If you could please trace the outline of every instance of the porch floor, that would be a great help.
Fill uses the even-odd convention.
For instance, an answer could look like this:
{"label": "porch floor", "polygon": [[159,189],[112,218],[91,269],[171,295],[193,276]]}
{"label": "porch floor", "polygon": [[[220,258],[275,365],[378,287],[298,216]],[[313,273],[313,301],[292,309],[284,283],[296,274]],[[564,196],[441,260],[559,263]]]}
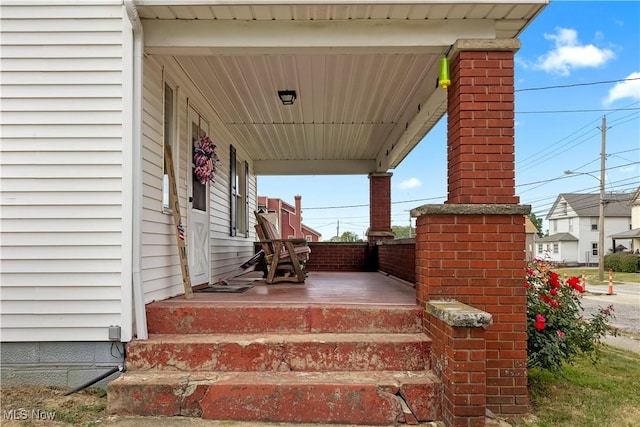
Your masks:
{"label": "porch floor", "polygon": [[[194,292],[194,296],[189,303],[246,304],[262,303],[277,304],[330,304],[363,305],[416,305],[415,289],[412,284],[378,272],[321,272],[309,272],[304,284],[288,283],[281,283],[268,285],[261,281],[261,273],[254,272],[228,281],[231,286],[252,285],[254,287],[242,293],[224,293]],[[164,303],[177,302],[184,302],[183,295],[164,301]]]}

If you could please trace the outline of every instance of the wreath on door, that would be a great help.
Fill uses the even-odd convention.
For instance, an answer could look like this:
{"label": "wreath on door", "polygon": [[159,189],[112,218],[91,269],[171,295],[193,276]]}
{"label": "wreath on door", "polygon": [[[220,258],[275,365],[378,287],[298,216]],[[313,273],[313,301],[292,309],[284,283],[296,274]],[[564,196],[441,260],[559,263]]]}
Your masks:
{"label": "wreath on door", "polygon": [[219,159],[216,152],[216,145],[207,135],[203,135],[196,143],[194,146],[193,167],[195,176],[201,184],[213,183]]}

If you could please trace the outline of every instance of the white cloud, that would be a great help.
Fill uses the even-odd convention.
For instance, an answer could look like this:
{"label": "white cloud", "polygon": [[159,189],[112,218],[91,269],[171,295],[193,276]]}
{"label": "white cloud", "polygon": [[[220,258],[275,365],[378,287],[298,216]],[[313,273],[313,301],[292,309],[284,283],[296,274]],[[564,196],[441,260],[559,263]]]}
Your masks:
{"label": "white cloud", "polygon": [[414,177],[411,178],[403,181],[398,184],[398,188],[401,189],[410,189],[420,187],[422,184],[420,180]]}
{"label": "white cloud", "polygon": [[621,173],[626,175],[627,174],[635,173],[636,169],[636,166],[634,165],[630,165],[632,166],[628,166],[619,168],[619,170]]}
{"label": "white cloud", "polygon": [[640,72],[634,72],[627,76],[625,81],[618,82],[609,92],[607,97],[604,101],[605,105],[611,104],[615,101],[626,98],[629,98],[633,100],[640,101]]}
{"label": "white cloud", "polygon": [[577,33],[574,29],[558,28],[556,34],[544,34],[544,38],[555,41],[555,48],[546,54],[538,58],[538,62],[536,67],[545,71],[558,73],[564,76],[568,76],[573,69],[598,67],[604,64],[615,56],[612,50],[604,48],[600,48],[592,44],[583,45],[579,42]]}

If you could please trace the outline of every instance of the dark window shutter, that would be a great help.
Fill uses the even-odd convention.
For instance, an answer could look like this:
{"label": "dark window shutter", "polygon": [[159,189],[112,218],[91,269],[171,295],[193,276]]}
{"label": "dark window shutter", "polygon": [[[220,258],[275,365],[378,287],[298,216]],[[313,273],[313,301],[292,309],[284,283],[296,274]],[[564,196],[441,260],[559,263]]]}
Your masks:
{"label": "dark window shutter", "polygon": [[245,186],[244,184],[245,192],[244,196],[245,202],[245,237],[249,238],[249,165],[246,160],[244,163],[244,168]]}
{"label": "dark window shutter", "polygon": [[237,185],[236,156],[236,150],[234,146],[230,144],[230,175],[229,179],[230,185],[230,236],[237,236],[236,210],[237,211]]}

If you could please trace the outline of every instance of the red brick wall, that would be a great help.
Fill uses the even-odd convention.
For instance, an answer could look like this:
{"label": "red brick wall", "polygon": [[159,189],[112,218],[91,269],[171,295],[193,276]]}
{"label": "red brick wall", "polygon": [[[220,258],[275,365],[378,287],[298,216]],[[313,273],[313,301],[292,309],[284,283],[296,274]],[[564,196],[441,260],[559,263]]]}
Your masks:
{"label": "red brick wall", "polygon": [[432,369],[440,378],[443,384],[442,407],[442,413],[443,421],[449,426],[484,427],[485,423],[486,401],[486,374],[484,328],[469,328],[453,327],[446,324],[441,320],[431,315],[426,315],[425,320],[432,340],[431,363]]}
{"label": "red brick wall", "polygon": [[368,243],[317,242],[309,243],[311,250],[310,256],[305,268],[309,271],[366,271],[369,260],[370,251]]}
{"label": "red brick wall", "polygon": [[493,325],[486,329],[486,375],[487,407],[497,414],[508,416],[523,414],[528,410],[526,361],[527,357],[526,310],[526,297],[523,282],[525,263],[525,234],[523,213],[509,215],[475,215],[471,214],[447,215],[423,215],[417,218],[416,261],[417,298],[422,305],[428,300],[453,299],[489,313],[493,316]]}
{"label": "red brick wall", "polygon": [[514,51],[461,51],[451,63],[451,85],[448,91],[448,203],[489,203],[512,204],[518,203],[519,199],[515,196],[514,175]]}
{"label": "red brick wall", "polygon": [[394,276],[411,283],[415,283],[415,272],[416,268],[415,259],[415,239],[402,239],[400,240],[389,240],[383,241],[381,245],[377,245],[378,255],[378,261],[379,269]]}

